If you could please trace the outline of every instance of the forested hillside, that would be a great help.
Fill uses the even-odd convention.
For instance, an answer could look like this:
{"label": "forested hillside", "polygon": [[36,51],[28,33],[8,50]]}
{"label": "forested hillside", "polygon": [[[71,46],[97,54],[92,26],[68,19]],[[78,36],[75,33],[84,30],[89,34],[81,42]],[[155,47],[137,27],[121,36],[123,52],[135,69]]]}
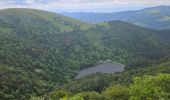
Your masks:
{"label": "forested hillside", "polygon": [[[3,100],[8,100],[12,99],[23,100],[29,99],[31,96],[43,96],[49,93],[53,90],[66,86],[73,82],[73,85],[78,83],[74,83],[74,78],[82,68],[88,67],[99,63],[108,59],[119,62],[126,65],[125,72],[123,73],[132,73],[132,75],[136,75],[134,69],[136,70],[145,67],[149,68],[153,66],[169,60],[170,56],[170,45],[169,38],[165,35],[168,35],[169,31],[159,31],[146,29],[138,26],[120,21],[114,21],[106,22],[94,25],[89,24],[49,12],[31,9],[7,9],[3,10],[0,10],[0,74],[0,97]],[[132,82],[131,80],[130,82],[124,81],[129,79],[128,77],[124,78],[120,77],[124,74],[114,74],[110,75],[106,75],[108,79],[108,83],[102,83],[105,88],[100,88],[96,87],[100,90],[96,90],[96,88],[92,88],[84,90],[74,90],[80,92],[89,90],[99,92],[103,91],[110,84],[112,84],[112,78],[120,75],[119,80],[114,81],[119,84],[128,84]],[[96,79],[102,80],[102,77],[98,76],[94,76],[98,78]],[[85,83],[86,79],[79,82]],[[75,92],[74,91],[67,90],[74,93]],[[164,32],[164,35],[159,35]],[[68,99],[71,95],[68,95]],[[122,82],[120,82],[122,78]],[[95,87],[95,83],[93,86]]]}
{"label": "forested hillside", "polygon": [[127,65],[127,67],[131,66],[135,67],[140,66],[144,66],[148,64],[152,64],[161,61],[165,60],[170,57],[169,56],[170,54],[169,49],[169,43],[168,39],[166,41],[165,38],[169,38],[169,37],[165,36],[169,34],[169,31],[164,32],[151,30],[136,26],[132,24],[127,23],[120,21],[108,21],[110,22],[105,22],[98,25],[97,25],[91,29],[86,32],[87,36],[96,46],[101,47],[100,50],[104,49],[102,54],[106,53],[107,57],[111,58],[114,61],[118,61]]}
{"label": "forested hillside", "polygon": [[156,7],[153,7],[140,10],[130,11],[125,11],[113,13],[63,13],[63,15],[78,19],[83,21],[93,23],[97,23],[106,21],[119,20],[129,22],[138,25],[148,28],[157,29],[170,29],[170,6],[160,6]]}
{"label": "forested hillside", "polygon": [[[1,76],[2,74],[1,81],[1,87],[2,93],[3,98],[16,98],[21,99],[28,98],[27,94],[42,94],[50,89],[51,86],[60,85],[68,81],[73,78],[79,70],[83,63],[81,63],[81,55],[88,58],[93,55],[85,55],[85,50],[88,49],[89,53],[92,49],[91,44],[86,39],[84,35],[77,32],[73,32],[73,30],[83,30],[88,28],[92,26],[72,19],[51,13],[43,11],[28,9],[8,9],[0,11],[0,41],[1,39],[0,48],[1,46],[0,53],[0,60]],[[86,62],[84,66],[87,65],[93,64],[94,60],[86,59],[82,62]],[[77,54],[79,51],[79,55]]]}

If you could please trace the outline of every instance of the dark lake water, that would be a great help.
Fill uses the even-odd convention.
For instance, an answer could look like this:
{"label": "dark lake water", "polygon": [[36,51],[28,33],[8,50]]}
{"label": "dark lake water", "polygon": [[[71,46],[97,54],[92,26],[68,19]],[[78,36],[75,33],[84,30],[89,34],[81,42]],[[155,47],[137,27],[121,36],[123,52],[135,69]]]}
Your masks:
{"label": "dark lake water", "polygon": [[85,76],[92,74],[94,74],[99,72],[100,73],[111,73],[120,72],[124,71],[124,65],[123,64],[115,63],[108,62],[94,66],[86,68],[81,70],[75,79],[79,79]]}

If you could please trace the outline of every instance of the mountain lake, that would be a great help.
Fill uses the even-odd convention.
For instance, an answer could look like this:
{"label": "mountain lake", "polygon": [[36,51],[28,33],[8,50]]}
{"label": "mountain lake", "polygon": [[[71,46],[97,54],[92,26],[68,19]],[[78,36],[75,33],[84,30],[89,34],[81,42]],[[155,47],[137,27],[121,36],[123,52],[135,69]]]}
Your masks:
{"label": "mountain lake", "polygon": [[125,65],[119,63],[111,62],[104,62],[106,63],[96,65],[91,67],[85,68],[81,70],[80,70],[79,74],[74,78],[77,79],[81,79],[81,78],[92,74],[99,73],[112,73],[125,71],[124,70]]}

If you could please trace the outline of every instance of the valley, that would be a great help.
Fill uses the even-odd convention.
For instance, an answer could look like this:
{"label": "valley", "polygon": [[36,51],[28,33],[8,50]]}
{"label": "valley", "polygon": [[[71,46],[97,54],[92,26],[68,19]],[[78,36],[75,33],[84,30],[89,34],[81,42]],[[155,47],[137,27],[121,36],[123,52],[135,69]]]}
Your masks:
{"label": "valley", "polygon": [[[139,26],[135,24],[118,20],[114,20],[93,24],[84,22],[58,14],[42,10],[22,8],[10,8],[8,9],[0,10],[0,91],[0,99],[3,100],[111,100],[115,100],[118,98],[121,100],[147,100],[153,98],[150,100],[157,100],[161,99],[168,100],[170,96],[169,94],[170,90],[169,84],[170,76],[170,33],[169,29],[163,30],[151,29]],[[102,61],[108,61],[106,60],[113,61],[121,64],[107,62],[103,64],[98,64]],[[145,87],[142,91],[140,87]],[[75,77],[79,79],[75,81]]]}

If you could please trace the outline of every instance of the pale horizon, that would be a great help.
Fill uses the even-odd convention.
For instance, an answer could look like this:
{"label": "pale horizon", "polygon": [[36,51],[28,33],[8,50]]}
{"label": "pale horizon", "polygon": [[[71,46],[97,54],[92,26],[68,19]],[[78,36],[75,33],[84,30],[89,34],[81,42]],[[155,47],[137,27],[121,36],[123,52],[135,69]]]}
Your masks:
{"label": "pale horizon", "polygon": [[123,11],[134,10],[138,10],[146,8],[160,6],[164,5],[169,6],[170,4],[169,0],[137,0],[139,1],[133,0],[1,0],[0,3],[0,9],[15,8],[28,8],[44,10],[48,11],[57,12],[88,12],[86,13],[91,12],[98,13],[96,12],[105,13],[116,12]]}

